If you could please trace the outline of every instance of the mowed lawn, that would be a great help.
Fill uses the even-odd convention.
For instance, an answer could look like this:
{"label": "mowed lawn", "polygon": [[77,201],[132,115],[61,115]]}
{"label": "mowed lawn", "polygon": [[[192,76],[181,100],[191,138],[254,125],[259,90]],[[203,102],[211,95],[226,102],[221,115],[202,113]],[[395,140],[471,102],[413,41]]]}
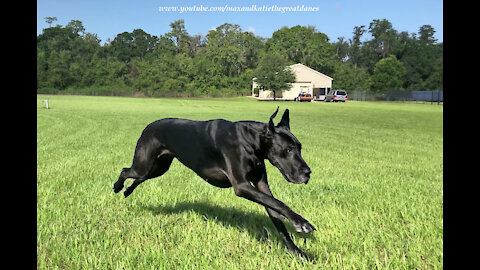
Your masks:
{"label": "mowed lawn", "polygon": [[[443,269],[443,105],[427,104],[368,102],[324,103],[262,102],[246,97],[218,99],[174,99],[37,95],[37,268],[42,269]],[[291,130],[302,143],[302,155],[313,171],[308,185],[298,185],[286,182],[279,171],[266,160],[270,184],[273,194],[312,223],[318,229],[311,236],[297,235],[289,222],[285,221],[295,243],[311,256],[313,260],[302,260],[289,255],[262,206],[235,196],[233,189],[219,189],[210,185],[176,160],[165,175],[144,182],[126,200],[122,193],[114,194],[111,187],[124,167],[130,167],[136,143],[144,127],[151,122],[165,117],[175,117],[202,120],[221,118],[233,121],[250,120],[266,122],[278,105],[281,109],[274,123],[279,121],[285,108],[290,109]],[[50,109],[45,109],[44,100],[49,98]]]}

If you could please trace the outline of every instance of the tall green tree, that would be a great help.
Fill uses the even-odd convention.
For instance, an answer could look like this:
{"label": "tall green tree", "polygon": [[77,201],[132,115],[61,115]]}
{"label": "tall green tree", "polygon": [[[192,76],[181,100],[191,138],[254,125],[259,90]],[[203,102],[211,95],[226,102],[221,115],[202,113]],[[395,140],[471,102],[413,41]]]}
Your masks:
{"label": "tall green tree", "polygon": [[437,39],[434,38],[434,34],[435,32],[434,28],[430,25],[422,25],[419,29],[418,34],[419,32],[419,42],[424,45],[428,46],[432,46],[436,44]]}
{"label": "tall green tree", "polygon": [[348,57],[350,62],[353,63],[354,67],[356,68],[360,62],[361,54],[361,49],[362,43],[360,39],[365,32],[365,26],[361,25],[363,26],[355,26],[354,29],[353,33],[353,37],[349,40],[350,46],[348,53]]}
{"label": "tall green tree", "polygon": [[345,37],[338,37],[337,42],[333,43],[334,47],[335,47],[336,59],[337,61],[344,62],[348,59],[348,54],[350,47],[349,49],[349,44],[345,39]]}
{"label": "tall green tree", "polygon": [[285,55],[290,63],[301,63],[328,75],[333,73],[333,69],[336,56],[334,46],[330,43],[327,35],[317,31],[314,26],[302,26],[298,25],[290,28],[283,27],[273,33],[272,38],[268,39],[266,43],[266,48],[267,52],[278,53]]}
{"label": "tall green tree", "polygon": [[70,51],[64,50],[59,52],[55,51],[52,51],[47,61],[48,69],[47,84],[52,87],[61,90],[67,88],[71,82],[71,78],[69,70],[71,59],[71,55]]}
{"label": "tall green tree", "polygon": [[435,30],[429,25],[420,26],[418,33],[412,33],[409,38],[406,34],[401,35],[398,40],[401,41],[401,49],[396,53],[397,57],[404,65],[407,71],[404,84],[404,89],[415,90],[434,90],[443,89],[443,81],[439,78],[443,77],[443,66],[443,44],[437,44],[434,36]]}
{"label": "tall green tree", "polygon": [[207,39],[206,54],[210,57],[222,68],[222,74],[226,76],[235,76],[241,73],[242,69],[246,66],[246,59],[242,57],[241,36],[242,31],[239,25],[226,23],[218,27],[214,30],[210,30],[207,35]]}
{"label": "tall green tree", "polygon": [[292,87],[291,83],[295,82],[295,75],[292,70],[288,67],[288,63],[287,59],[280,54],[276,53],[268,53],[261,59],[257,68],[254,72],[255,80],[263,89],[273,91],[274,96],[274,100],[276,100],[276,91],[288,90]]}
{"label": "tall green tree", "polygon": [[375,65],[374,72],[372,76],[372,91],[379,93],[384,93],[390,90],[403,90],[403,82],[406,72],[406,70],[402,63],[393,55],[388,57],[381,60]]}
{"label": "tall green tree", "polygon": [[51,24],[55,21],[57,21],[57,17],[45,17],[45,21],[49,24],[49,27],[51,27]]}
{"label": "tall green tree", "polygon": [[72,20],[67,24],[66,28],[71,29],[71,30],[74,34],[78,35],[82,34],[83,35],[85,31],[85,29],[82,22],[78,20]]}
{"label": "tall green tree", "polygon": [[335,64],[335,72],[333,76],[335,79],[334,83],[336,89],[350,90],[370,90],[371,86],[371,82],[368,74],[365,68],[356,67],[351,63],[347,63],[339,62]]}
{"label": "tall green tree", "polygon": [[397,32],[392,26],[391,22],[385,19],[380,20],[376,19],[370,23],[369,27],[369,31],[373,38],[369,43],[369,45],[378,55],[379,59],[382,59],[390,55],[393,49],[397,34]]}
{"label": "tall green tree", "polygon": [[248,68],[255,68],[258,61],[258,51],[263,46],[262,39],[257,37],[251,33],[243,31],[239,25],[226,23],[221,25],[214,30],[209,31],[206,37],[207,44],[205,48],[205,54],[213,60],[221,69],[222,75],[233,77],[237,77]]}
{"label": "tall green tree", "polygon": [[129,62],[132,58],[137,57],[142,58],[148,53],[153,51],[158,41],[157,37],[147,33],[141,29],[134,29],[131,33],[125,32],[118,34],[115,38],[111,43],[111,50],[114,56],[118,58],[120,61]]}
{"label": "tall green tree", "polygon": [[186,29],[185,24],[183,19],[179,20],[175,20],[174,22],[170,23],[171,31],[164,35],[168,38],[172,39],[172,40],[177,48],[177,53],[183,53],[188,54],[190,50],[189,42],[190,44],[191,42],[190,37]]}

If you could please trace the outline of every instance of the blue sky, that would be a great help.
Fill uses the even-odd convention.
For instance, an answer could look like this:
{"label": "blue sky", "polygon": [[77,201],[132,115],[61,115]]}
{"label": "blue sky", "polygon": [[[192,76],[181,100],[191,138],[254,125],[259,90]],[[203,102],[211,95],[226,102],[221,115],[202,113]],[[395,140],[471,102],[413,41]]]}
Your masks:
{"label": "blue sky", "polygon": [[[272,33],[284,26],[291,27],[297,25],[314,25],[317,30],[326,34],[333,41],[342,36],[348,39],[352,37],[352,31],[355,26],[365,25],[367,29],[370,22],[374,19],[388,19],[397,31],[418,32],[419,27],[426,24],[432,25],[436,31],[435,36],[439,42],[443,42],[443,0],[354,0],[348,1],[336,0],[278,0],[274,1],[258,0],[147,0],[142,1],[108,0],[95,1],[91,0],[37,0],[37,35],[42,33],[42,29],[49,27],[44,18],[48,16],[59,18],[54,24],[66,25],[70,21],[74,19],[82,21],[86,31],[97,34],[103,44],[107,38],[114,39],[116,35],[125,31],[129,32],[139,28],[152,35],[160,36],[170,31],[169,24],[178,19],[183,19],[188,33],[192,35],[199,34],[206,35],[208,31],[217,27],[224,23],[238,24],[245,31],[250,31],[261,37],[271,37]],[[254,5],[258,7],[275,5],[279,7],[303,5],[318,8],[316,12],[222,12],[185,12],[181,14],[177,12],[159,11],[159,7],[173,6],[184,7],[193,5],[206,7],[221,6],[250,6]],[[363,39],[369,38],[366,34]]]}

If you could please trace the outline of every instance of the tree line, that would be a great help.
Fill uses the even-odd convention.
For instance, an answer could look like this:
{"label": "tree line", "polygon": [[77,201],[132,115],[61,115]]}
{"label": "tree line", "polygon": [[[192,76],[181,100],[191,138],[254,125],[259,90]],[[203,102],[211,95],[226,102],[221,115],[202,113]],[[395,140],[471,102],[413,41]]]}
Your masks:
{"label": "tree line", "polygon": [[[261,61],[286,64],[301,63],[334,78],[333,89],[366,90],[378,94],[393,90],[443,90],[443,43],[438,43],[434,37],[435,29],[429,25],[422,25],[416,33],[398,32],[387,19],[374,20],[367,26],[355,26],[349,39],[341,37],[332,43],[326,34],[320,32],[313,26],[303,26],[283,27],[274,32],[270,38],[259,37],[235,24],[225,23],[204,35],[192,35],[188,33],[183,20],[177,20],[171,23],[169,32],[159,36],[149,34],[141,29],[120,33],[112,40],[107,40],[102,46],[97,34],[86,32],[81,20],[72,20],[66,25],[50,26],[57,18],[46,17],[48,25],[37,38],[37,92],[63,92],[67,93],[131,95],[135,93],[147,96],[231,96],[251,93],[252,78],[261,73]],[[365,38],[368,32],[369,39]]]}

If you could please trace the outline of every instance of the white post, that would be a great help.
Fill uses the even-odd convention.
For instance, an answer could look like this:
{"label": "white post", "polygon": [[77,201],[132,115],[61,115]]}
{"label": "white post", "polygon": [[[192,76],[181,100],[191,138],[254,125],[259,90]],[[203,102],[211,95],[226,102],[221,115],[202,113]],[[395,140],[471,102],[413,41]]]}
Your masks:
{"label": "white post", "polygon": [[46,103],[46,109],[49,109],[49,102],[47,98],[46,100],[44,100]]}

